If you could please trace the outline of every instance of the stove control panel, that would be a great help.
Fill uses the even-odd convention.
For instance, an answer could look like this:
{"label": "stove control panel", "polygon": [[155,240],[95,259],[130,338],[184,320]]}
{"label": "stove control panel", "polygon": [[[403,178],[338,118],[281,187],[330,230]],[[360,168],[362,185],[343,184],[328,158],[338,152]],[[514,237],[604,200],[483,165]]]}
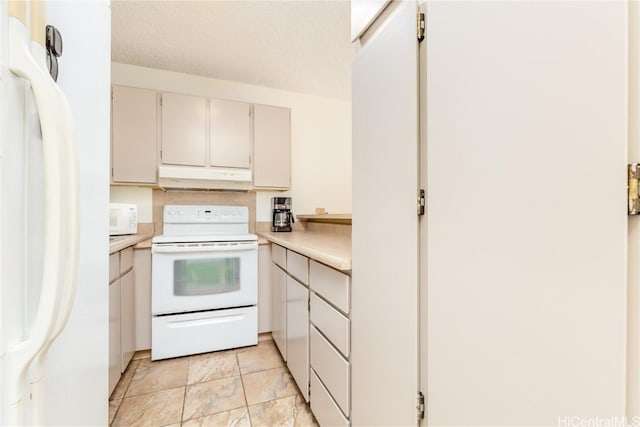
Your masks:
{"label": "stove control panel", "polygon": [[249,214],[248,207],[242,206],[195,205],[165,205],[163,219],[164,223],[180,223],[184,224],[195,223],[248,223],[249,219]]}

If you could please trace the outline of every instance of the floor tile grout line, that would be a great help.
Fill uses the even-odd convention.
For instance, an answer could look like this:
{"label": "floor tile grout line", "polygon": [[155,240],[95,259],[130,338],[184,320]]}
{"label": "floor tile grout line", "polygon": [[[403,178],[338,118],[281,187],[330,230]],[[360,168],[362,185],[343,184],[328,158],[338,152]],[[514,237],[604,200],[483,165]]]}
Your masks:
{"label": "floor tile grout line", "polygon": [[[133,369],[133,371],[131,374],[129,381],[124,390],[121,398],[120,399],[112,420],[111,421],[110,426],[113,425],[119,412],[123,402],[126,396],[126,394],[132,382],[136,372],[139,366],[139,362],[138,362]],[[134,361],[132,359],[132,361],[130,363]],[[117,383],[116,386],[117,388]]]}
{"label": "floor tile grout line", "polygon": [[[154,390],[148,392],[127,396],[126,397],[127,399],[140,397],[143,396],[147,396],[147,395],[161,392],[165,391],[172,390],[184,387],[185,387],[189,384],[183,384],[181,385],[171,386],[167,388],[165,388]],[[123,398],[119,400],[125,400],[125,397],[123,397]]]}
{"label": "floor tile grout line", "polygon": [[184,422],[184,412],[186,404],[187,387],[188,387],[185,383],[183,397],[182,408],[180,418],[180,424],[181,426]]}
{"label": "floor tile grout line", "polygon": [[[287,399],[293,397],[297,397],[297,395],[300,395],[304,401],[304,397],[298,392],[294,395],[291,395],[278,397],[260,402],[255,403],[250,405],[247,405],[248,407],[251,406],[251,407],[264,404],[267,403],[283,399]],[[305,403],[307,403],[306,400]]]}
{"label": "floor tile grout line", "polygon": [[196,359],[193,357],[189,356],[188,360],[186,373],[185,376],[185,381],[183,397],[182,408],[180,418],[180,424],[181,426],[184,422],[184,413],[186,405],[186,401],[187,389],[189,386],[188,382],[189,380],[189,374],[192,364],[192,362]]}
{"label": "floor tile grout line", "polygon": [[253,423],[249,409],[248,400],[246,394],[246,390],[245,386],[242,372],[241,372],[239,359],[237,353],[236,354],[236,361],[238,365],[238,369],[240,376],[245,402],[245,406],[249,420],[249,425],[253,427]]}
{"label": "floor tile grout line", "polygon": [[288,367],[286,365],[282,365],[282,366],[275,367],[264,369],[248,372],[242,373],[241,371],[240,375],[249,375],[264,372],[285,368],[289,373]]}

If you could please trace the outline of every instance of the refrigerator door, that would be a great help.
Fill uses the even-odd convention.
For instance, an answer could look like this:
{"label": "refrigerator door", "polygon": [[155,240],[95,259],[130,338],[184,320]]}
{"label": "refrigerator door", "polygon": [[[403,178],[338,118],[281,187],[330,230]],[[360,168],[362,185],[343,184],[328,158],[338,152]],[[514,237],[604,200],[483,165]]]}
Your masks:
{"label": "refrigerator door", "polygon": [[[17,2],[0,2],[0,178],[1,217],[0,246],[3,255],[0,282],[2,404],[0,424],[85,425],[105,424],[107,417],[107,333],[108,327],[107,260],[108,206],[110,52],[110,13],[108,1],[92,2],[46,2],[47,23],[58,27],[66,42],[64,58],[60,58],[59,87],[48,75],[42,38],[31,44],[24,21],[34,23],[33,34],[40,33],[45,23],[36,19],[39,3]],[[76,123],[77,161],[69,143],[75,132],[69,130],[72,119]],[[75,214],[78,201],[74,187],[80,191],[81,214]],[[89,32],[93,36],[91,45],[83,42]],[[78,223],[83,234],[74,236]],[[78,271],[74,259],[80,251]],[[30,13],[31,20],[16,18]],[[32,383],[25,383],[27,369]],[[31,399],[24,398],[28,389]],[[29,59],[34,53],[38,60]],[[104,288],[95,284],[105,282]]]}

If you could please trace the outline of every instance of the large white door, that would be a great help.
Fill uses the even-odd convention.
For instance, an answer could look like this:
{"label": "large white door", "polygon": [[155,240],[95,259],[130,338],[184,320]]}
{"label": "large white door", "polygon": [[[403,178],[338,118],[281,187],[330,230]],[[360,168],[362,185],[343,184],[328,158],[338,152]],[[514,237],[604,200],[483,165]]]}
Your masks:
{"label": "large white door", "polygon": [[431,426],[454,425],[558,425],[571,416],[591,418],[625,415],[626,258],[627,54],[627,5],[623,2],[431,2],[427,3],[426,74],[422,74],[426,147],[427,220],[426,241],[426,353],[420,361],[426,364],[427,422]]}
{"label": "large white door", "polygon": [[353,142],[352,152],[353,164],[352,293],[351,322],[352,336],[352,406],[351,421],[354,426],[390,425],[410,425],[416,423],[415,397],[417,391],[418,217],[416,211],[416,195],[418,180],[418,97],[416,18],[417,2],[392,2],[359,41],[363,44],[356,54],[352,68]]}

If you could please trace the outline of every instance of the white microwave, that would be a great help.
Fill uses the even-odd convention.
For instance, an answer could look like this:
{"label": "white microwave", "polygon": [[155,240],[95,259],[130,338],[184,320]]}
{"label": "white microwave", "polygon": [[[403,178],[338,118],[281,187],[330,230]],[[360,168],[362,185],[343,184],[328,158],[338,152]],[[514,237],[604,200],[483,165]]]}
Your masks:
{"label": "white microwave", "polygon": [[110,235],[137,234],[137,205],[133,204],[110,203]]}

